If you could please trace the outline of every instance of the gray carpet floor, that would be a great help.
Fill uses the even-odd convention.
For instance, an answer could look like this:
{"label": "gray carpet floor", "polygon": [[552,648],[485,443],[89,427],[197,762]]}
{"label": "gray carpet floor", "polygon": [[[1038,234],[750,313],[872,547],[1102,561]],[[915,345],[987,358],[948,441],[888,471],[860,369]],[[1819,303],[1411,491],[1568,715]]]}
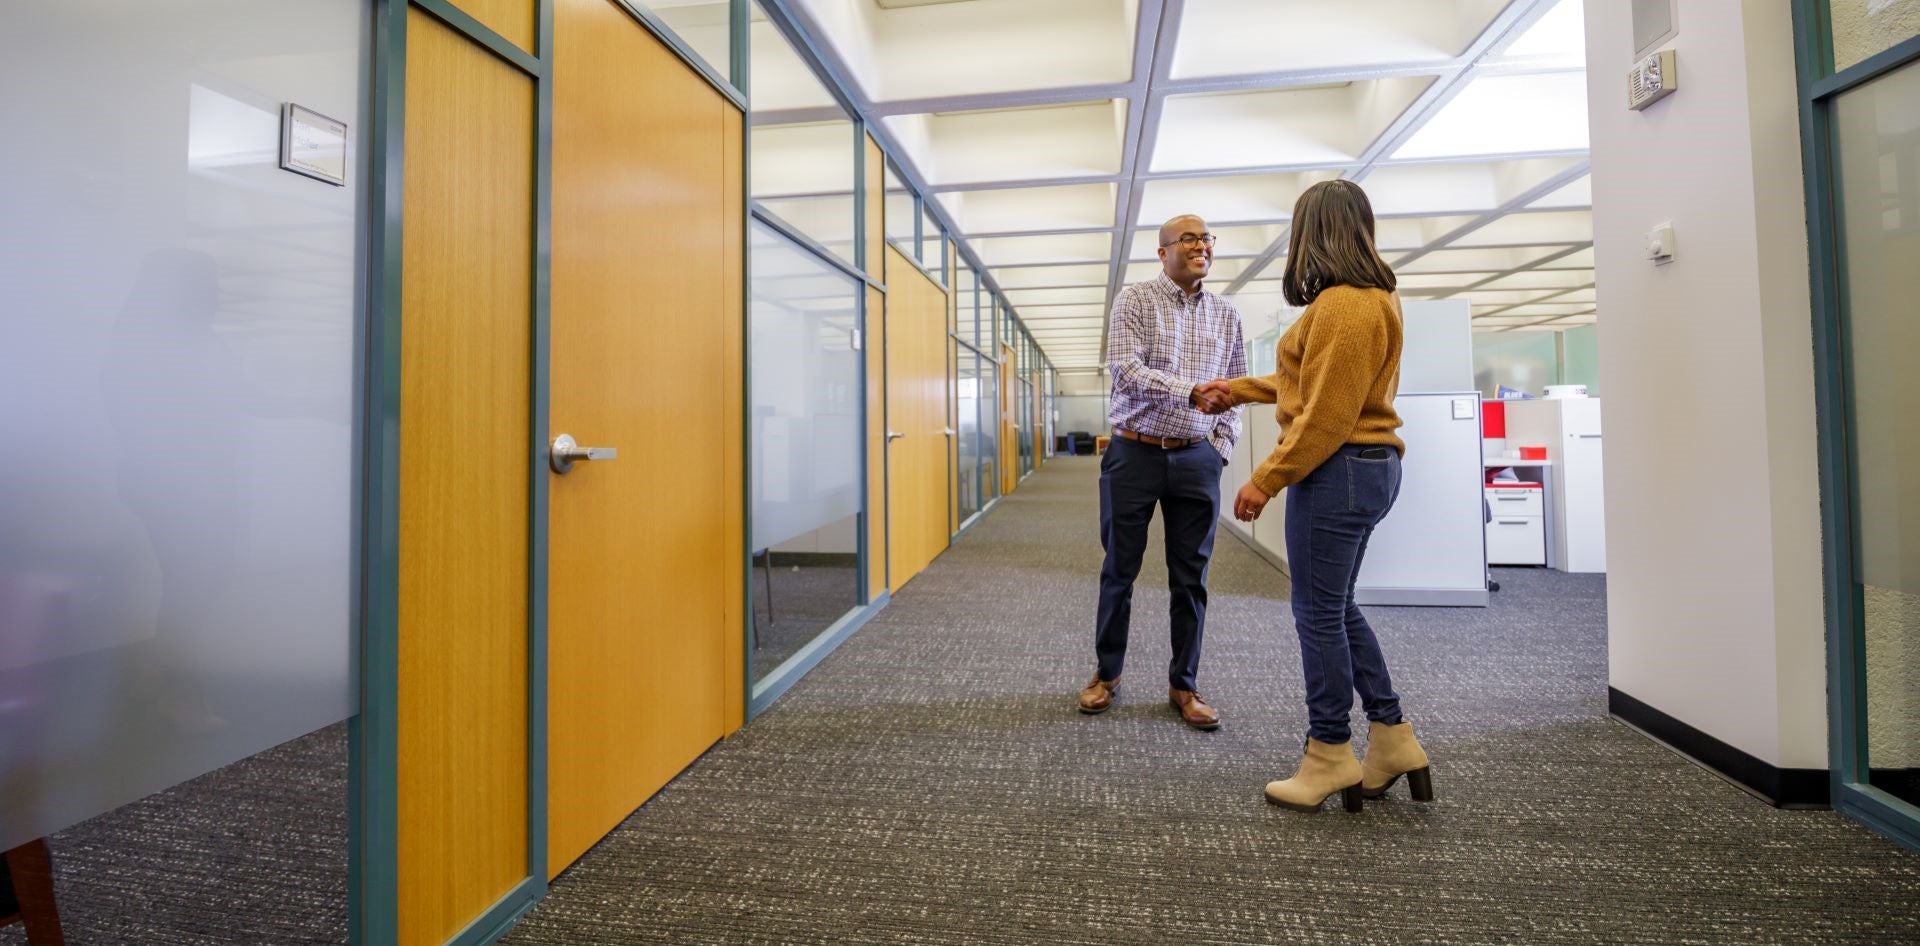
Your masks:
{"label": "gray carpet floor", "polygon": [[[1372,609],[1408,709],[1434,757],[1438,803],[1419,807],[1400,794],[1359,814],[1299,815],[1265,805],[1259,788],[1292,768],[1304,724],[1296,650],[1281,575],[1226,535],[1217,544],[1202,689],[1226,716],[1223,730],[1201,734],[1178,724],[1158,684],[1168,657],[1163,564],[1152,552],[1136,597],[1134,655],[1117,707],[1098,718],[1076,713],[1072,695],[1088,676],[1099,558],[1092,459],[1060,459],[1043,468],[748,730],[713,750],[570,869],[505,942],[512,944],[1221,944],[1920,944],[1920,859],[1832,813],[1776,811],[1605,717],[1604,585],[1598,578],[1504,569],[1493,609]],[[76,827],[54,838],[70,944],[335,944],[345,942],[344,729],[334,727]],[[22,943],[18,927],[0,931],[3,946]]]}
{"label": "gray carpet floor", "polygon": [[1417,807],[1401,794],[1360,814],[1299,815],[1266,805],[1260,787],[1291,770],[1304,728],[1297,650],[1280,575],[1224,534],[1217,547],[1201,687],[1226,718],[1221,731],[1201,734],[1178,724],[1159,684],[1168,658],[1163,563],[1152,553],[1137,594],[1132,658],[1118,706],[1099,718],[1078,714],[1072,696],[1088,677],[1099,561],[1092,459],[1050,462],[756,723],[715,749],[570,869],[504,942],[512,944],[1335,944],[1799,944],[1920,942],[1920,859],[1832,813],[1776,811],[1605,716],[1605,586],[1599,578],[1507,569],[1493,609],[1372,609],[1408,709],[1434,757],[1438,804]]}

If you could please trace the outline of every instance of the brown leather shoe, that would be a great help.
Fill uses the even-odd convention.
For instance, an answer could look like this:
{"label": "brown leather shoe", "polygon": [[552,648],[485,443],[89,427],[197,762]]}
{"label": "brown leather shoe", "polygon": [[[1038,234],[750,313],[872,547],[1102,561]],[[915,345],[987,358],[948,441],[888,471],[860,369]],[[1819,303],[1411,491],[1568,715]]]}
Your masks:
{"label": "brown leather shoe", "polygon": [[1218,728],[1220,724],[1220,717],[1217,711],[1204,701],[1197,691],[1170,689],[1170,703],[1178,711],[1185,722],[1196,729],[1210,731]]}
{"label": "brown leather shoe", "polygon": [[1109,681],[1101,681],[1096,674],[1092,680],[1079,694],[1078,705],[1081,712],[1087,714],[1098,714],[1110,708],[1113,694],[1120,684],[1119,678]]}

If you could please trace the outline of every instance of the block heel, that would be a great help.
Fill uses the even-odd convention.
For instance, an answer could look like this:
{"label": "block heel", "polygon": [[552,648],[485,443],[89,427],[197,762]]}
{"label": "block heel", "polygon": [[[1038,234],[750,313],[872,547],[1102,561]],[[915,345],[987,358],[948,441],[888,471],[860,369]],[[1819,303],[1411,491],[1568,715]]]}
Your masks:
{"label": "block heel", "polygon": [[1356,784],[1345,788],[1342,793],[1345,811],[1349,813],[1359,813],[1364,809],[1362,785]]}
{"label": "block heel", "polygon": [[1406,773],[1412,798],[1418,802],[1434,802],[1435,796],[1431,778],[1430,768],[1423,768]]}

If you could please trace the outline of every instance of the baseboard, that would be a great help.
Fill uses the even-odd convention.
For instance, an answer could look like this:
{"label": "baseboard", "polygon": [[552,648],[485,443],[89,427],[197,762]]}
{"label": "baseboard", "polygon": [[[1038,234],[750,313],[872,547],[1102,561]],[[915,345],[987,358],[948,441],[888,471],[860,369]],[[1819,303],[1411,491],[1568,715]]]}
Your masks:
{"label": "baseboard", "polygon": [[769,562],[773,568],[790,567],[857,567],[859,556],[855,553],[830,553],[774,551],[767,554],[764,561]]}
{"label": "baseboard", "polygon": [[1612,716],[1703,766],[1773,806],[1785,809],[1827,809],[1832,804],[1829,772],[1824,769],[1785,769],[1767,763],[1613,687],[1608,687],[1609,712]]}

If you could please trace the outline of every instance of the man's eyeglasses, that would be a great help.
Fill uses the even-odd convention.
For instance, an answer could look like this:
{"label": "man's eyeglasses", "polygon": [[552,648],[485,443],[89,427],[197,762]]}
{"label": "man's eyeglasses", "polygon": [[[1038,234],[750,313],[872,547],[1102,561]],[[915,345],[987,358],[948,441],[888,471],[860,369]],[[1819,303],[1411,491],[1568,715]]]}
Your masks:
{"label": "man's eyeglasses", "polygon": [[1163,248],[1177,243],[1184,248],[1190,249],[1199,244],[1209,248],[1214,247],[1217,237],[1212,234],[1197,235],[1188,233],[1181,235],[1178,239],[1158,244]]}

